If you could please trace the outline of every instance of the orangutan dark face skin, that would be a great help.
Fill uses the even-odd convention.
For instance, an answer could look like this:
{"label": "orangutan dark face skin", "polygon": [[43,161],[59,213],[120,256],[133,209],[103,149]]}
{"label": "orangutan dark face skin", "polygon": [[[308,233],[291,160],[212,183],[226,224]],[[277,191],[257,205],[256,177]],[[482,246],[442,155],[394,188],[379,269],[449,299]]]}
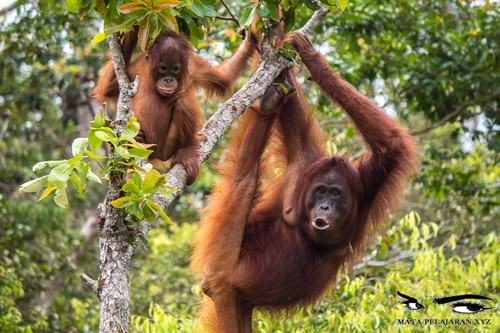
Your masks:
{"label": "orangutan dark face skin", "polygon": [[332,170],[314,178],[306,194],[305,200],[306,210],[309,216],[308,232],[311,236],[318,244],[328,246],[333,245],[343,240],[343,237],[341,232],[351,211],[352,199],[352,194],[350,189],[345,180],[337,170]]}
{"label": "orangutan dark face skin", "polygon": [[182,64],[179,58],[179,54],[172,55],[170,54],[168,58],[165,58],[158,62],[158,64],[154,67],[152,75],[153,78],[156,83],[157,90],[162,96],[167,97],[173,95],[176,91],[179,85],[183,72]]}

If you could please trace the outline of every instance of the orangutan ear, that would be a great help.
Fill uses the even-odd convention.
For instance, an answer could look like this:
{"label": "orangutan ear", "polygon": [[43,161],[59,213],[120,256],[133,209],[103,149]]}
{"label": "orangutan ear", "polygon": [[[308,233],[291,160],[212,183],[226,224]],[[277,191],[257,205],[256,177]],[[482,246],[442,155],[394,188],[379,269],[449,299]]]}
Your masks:
{"label": "orangutan ear", "polygon": [[296,209],[294,209],[294,205],[291,201],[285,206],[284,206],[282,215],[283,219],[289,226],[294,227],[297,225],[297,218]]}

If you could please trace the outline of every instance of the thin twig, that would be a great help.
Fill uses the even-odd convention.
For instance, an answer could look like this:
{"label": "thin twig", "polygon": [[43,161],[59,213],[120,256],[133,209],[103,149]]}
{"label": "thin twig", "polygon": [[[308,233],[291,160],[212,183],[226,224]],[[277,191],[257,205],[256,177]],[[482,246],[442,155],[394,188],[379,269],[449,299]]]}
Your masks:
{"label": "thin twig", "polygon": [[238,26],[239,28],[239,24],[238,20],[236,20],[232,17],[216,16],[214,16],[214,17],[214,18],[227,21],[231,21],[235,22]]}
{"label": "thin twig", "polygon": [[500,92],[484,97],[473,100],[466,102],[452,112],[446,115],[444,118],[428,127],[418,130],[414,131],[409,134],[413,135],[417,135],[425,133],[430,131],[436,128],[453,119],[457,116],[467,108],[474,105],[488,101],[495,98],[500,97]]}
{"label": "thin twig", "polygon": [[[231,16],[232,17],[232,21],[233,21],[238,25],[236,26],[240,27],[240,25],[239,21],[232,13],[228,7],[223,0],[221,0],[222,3],[228,12]],[[221,17],[217,17],[222,19],[224,18]]]}

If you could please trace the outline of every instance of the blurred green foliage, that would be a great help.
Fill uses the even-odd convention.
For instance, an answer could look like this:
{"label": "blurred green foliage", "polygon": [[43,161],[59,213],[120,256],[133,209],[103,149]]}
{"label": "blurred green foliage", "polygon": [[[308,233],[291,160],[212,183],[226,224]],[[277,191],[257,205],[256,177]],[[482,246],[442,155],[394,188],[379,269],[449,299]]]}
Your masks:
{"label": "blurred green foliage", "polygon": [[[431,2],[421,1],[355,0],[349,2],[345,12],[337,11],[324,18],[311,37],[336,71],[413,131],[419,131],[417,138],[421,152],[421,164],[412,183],[408,186],[400,212],[391,217],[386,234],[376,239],[360,262],[314,307],[299,312],[287,319],[258,313],[254,327],[260,332],[500,332],[499,305],[499,252],[500,188],[499,73],[500,9],[498,3],[445,0]],[[51,202],[35,204],[36,197],[18,193],[19,185],[36,177],[30,168],[39,161],[64,159],[70,157],[73,138],[85,136],[96,107],[88,96],[106,59],[107,44],[92,45],[91,40],[103,24],[93,10],[82,21],[77,13],[66,13],[66,4],[52,0],[33,2],[20,0],[10,11],[0,14],[0,227],[0,332],[97,332],[99,316],[98,302],[93,293],[80,282],[77,273],[98,277],[97,239],[87,243],[81,228],[95,213],[95,208],[104,197],[104,187],[92,186],[86,198],[69,189],[71,208],[61,209]],[[134,332],[196,332],[197,302],[202,299],[200,281],[190,273],[188,265],[197,220],[212,184],[218,180],[215,164],[224,157],[220,148],[228,144],[224,139],[201,170],[201,176],[170,208],[168,214],[176,225],[159,224],[148,236],[150,251],[139,249],[134,256],[131,277],[133,325]],[[364,151],[363,143],[343,112],[331,105],[301,69],[299,80],[324,129],[330,152],[354,158]],[[198,40],[198,52],[216,63],[227,58],[240,42],[235,22],[215,19],[203,40]],[[480,294],[494,299],[493,309],[471,316],[453,314],[449,306],[432,304],[431,298],[466,293]],[[420,319],[491,318],[490,326],[470,325],[457,326],[397,325],[397,319]],[[296,7],[284,17],[290,29],[300,28],[312,14],[313,1],[290,1],[285,3]],[[427,307],[422,311],[409,312],[397,301],[396,290],[416,298]],[[241,19],[248,7],[247,1],[233,1],[229,4],[232,14]],[[200,99],[207,117],[215,111],[219,102]],[[228,15],[221,3],[216,1],[218,15]],[[46,295],[53,291],[57,293],[52,301]]]}

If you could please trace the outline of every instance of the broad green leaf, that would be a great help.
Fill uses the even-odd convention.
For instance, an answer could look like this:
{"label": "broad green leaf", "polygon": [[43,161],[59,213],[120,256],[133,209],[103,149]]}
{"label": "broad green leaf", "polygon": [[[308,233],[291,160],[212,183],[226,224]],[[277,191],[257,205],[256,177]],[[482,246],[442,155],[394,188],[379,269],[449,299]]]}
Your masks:
{"label": "broad green leaf", "polygon": [[79,154],[75,156],[70,159],[69,159],[67,163],[70,165],[74,165],[74,166],[85,158],[83,155]]}
{"label": "broad green leaf", "polygon": [[46,197],[53,191],[57,189],[57,187],[55,186],[51,186],[53,187],[50,187],[45,190],[37,201],[38,202],[42,200]]}
{"label": "broad green leaf", "polygon": [[257,10],[256,11],[258,15],[264,18],[266,18],[270,16],[270,11],[264,4],[260,4],[262,5],[257,6]]}
{"label": "broad green leaf", "polygon": [[34,165],[32,169],[35,172],[43,169],[48,166],[52,168],[63,163],[67,162],[67,160],[61,160],[57,161],[46,161],[40,162]]}
{"label": "broad green leaf", "polygon": [[156,220],[155,214],[153,210],[149,204],[149,200],[148,202],[147,200],[142,210],[146,219],[152,222],[155,222]]}
{"label": "broad green leaf", "polygon": [[255,5],[253,4],[249,4],[246,9],[245,8],[241,17],[240,21],[243,27],[247,27],[251,26],[252,23],[254,18],[255,10],[254,12]]}
{"label": "broad green leaf", "polygon": [[73,185],[78,192],[78,193],[82,194],[84,191],[84,182],[82,182],[82,178],[84,177],[80,177],[74,172],[70,174],[70,179]]}
{"label": "broad green leaf", "polygon": [[129,14],[136,11],[141,10],[145,10],[150,9],[142,3],[138,2],[130,2],[132,3],[128,3],[121,6],[119,10],[121,14]]}
{"label": "broad green leaf", "polygon": [[139,234],[138,236],[137,234],[137,238],[138,240],[144,248],[145,250],[150,251],[150,248],[149,248],[147,239],[143,235]]}
{"label": "broad green leaf", "polygon": [[128,150],[130,156],[134,158],[140,159],[144,159],[148,157],[152,152],[151,150],[147,150],[142,148],[133,148]]}
{"label": "broad green leaf", "polygon": [[284,31],[285,33],[288,32],[292,30],[295,23],[295,10],[294,8],[290,8],[286,11],[283,11],[283,19],[285,23],[284,27]]}
{"label": "broad green leaf", "polygon": [[59,206],[63,208],[68,205],[68,201],[66,193],[66,187],[64,186],[62,186],[57,188],[56,193],[54,199],[55,203]]}
{"label": "broad green leaf", "polygon": [[123,185],[122,190],[123,191],[127,193],[140,194],[140,190],[138,186],[129,179],[126,184]]}
{"label": "broad green leaf", "polygon": [[[113,140],[117,140],[117,136],[116,135],[111,129],[107,128],[102,128],[102,129],[95,131],[95,136],[99,138],[101,140],[107,142],[109,142]],[[106,130],[109,129],[109,131]]]}
{"label": "broad green leaf", "polygon": [[110,36],[107,33],[103,32],[99,32],[93,37],[92,41],[92,45],[94,46],[107,39]]}
{"label": "broad green leaf", "polygon": [[66,3],[66,7],[68,12],[78,13],[81,4],[81,0],[67,0]]}
{"label": "broad green leaf", "polygon": [[146,201],[147,203],[154,212],[157,212],[161,210],[161,207],[157,204],[151,200],[148,200]]}
{"label": "broad green leaf", "polygon": [[93,171],[89,169],[87,173],[87,179],[91,180],[92,181],[96,182],[100,184],[102,184],[102,182],[100,178],[94,173],[93,172]]}
{"label": "broad green leaf", "polygon": [[343,11],[346,9],[349,2],[349,0],[337,0],[340,8],[342,12]]}
{"label": "broad green leaf", "polygon": [[165,190],[159,189],[157,192],[161,194],[167,198],[171,198],[173,197],[171,193],[170,192]]}
{"label": "broad green leaf", "polygon": [[314,0],[304,0],[304,4],[310,9],[314,11],[318,10],[320,8],[316,1]]}
{"label": "broad green leaf", "polygon": [[190,10],[197,16],[201,18],[202,17],[204,17],[204,7],[202,2],[200,1],[202,0],[194,0],[192,6],[191,4]]}
{"label": "broad green leaf", "polygon": [[142,209],[140,207],[140,202],[138,201],[134,201],[133,204],[127,207],[127,212],[135,216],[140,220],[141,220],[145,217],[144,216]]}
{"label": "broad green leaf", "polygon": [[174,224],[173,223],[170,218],[169,218],[165,212],[160,209],[157,213],[158,213],[160,217],[168,223],[170,224]]}
{"label": "broad green leaf", "polygon": [[197,26],[194,22],[195,21],[191,21],[188,25],[191,35],[200,40],[204,38],[204,34],[202,29]]}
{"label": "broad green leaf", "polygon": [[96,136],[96,130],[92,128],[91,128],[88,135],[89,143],[89,145],[92,151],[94,152],[98,150],[101,145],[103,141]]}
{"label": "broad green leaf", "polygon": [[70,175],[74,168],[74,165],[70,165],[68,162],[61,164],[54,168],[50,173],[48,177],[48,182],[53,185],[57,187],[59,187],[65,184],[68,180]]}
{"label": "broad green leaf", "polygon": [[151,193],[157,189],[158,185],[158,181],[161,176],[162,176],[157,170],[153,169],[151,169],[146,175],[143,181],[143,193]]}
{"label": "broad green leaf", "polygon": [[92,152],[88,150],[85,151],[85,152],[87,156],[91,159],[96,161],[103,160],[108,158],[107,156],[97,155]]}
{"label": "broad green leaf", "polygon": [[125,159],[129,159],[131,157],[129,153],[128,149],[122,146],[118,146],[116,149],[116,153]]}
{"label": "broad green leaf", "polygon": [[107,126],[106,117],[105,113],[101,111],[99,111],[95,116],[93,121],[91,123],[91,128],[99,128]]}
{"label": "broad green leaf", "polygon": [[103,175],[104,175],[108,173],[112,168],[112,165],[107,165],[107,166],[103,168],[98,172]]}
{"label": "broad green leaf", "polygon": [[80,168],[78,168],[81,174],[81,179],[82,187],[85,187],[85,183],[88,177],[89,171],[91,172],[90,170],[91,162],[86,162],[88,163],[82,162],[82,167]]}
{"label": "broad green leaf", "polygon": [[126,207],[132,205],[136,200],[137,202],[137,197],[131,196],[126,196],[119,198],[109,203],[114,207],[117,208],[121,208]]}
{"label": "broad green leaf", "polygon": [[41,177],[25,183],[20,186],[20,191],[27,193],[29,193],[36,192],[40,190],[48,184],[48,175]]}
{"label": "broad green leaf", "polygon": [[176,0],[156,0],[154,4],[154,7],[167,8],[173,8],[182,3]]}
{"label": "broad green leaf", "polygon": [[109,35],[113,33],[123,31],[132,26],[136,21],[140,21],[140,19],[149,13],[146,11],[137,11],[128,15],[122,15],[115,19],[111,20],[107,22],[105,20],[104,32]]}
{"label": "broad green leaf", "polygon": [[138,172],[134,172],[132,176],[132,178],[135,184],[136,184],[141,190],[143,186],[143,182],[142,178]]}
{"label": "broad green leaf", "polygon": [[150,21],[149,38],[148,48],[150,48],[158,36],[160,34],[163,27],[160,27],[159,23],[158,22],[159,20],[157,15],[155,14],[150,17]]}
{"label": "broad green leaf", "polygon": [[142,51],[146,50],[148,41],[150,22],[150,16],[145,19],[142,22],[139,29],[138,36],[139,44]]}
{"label": "broad green leaf", "polygon": [[179,32],[179,30],[177,22],[175,18],[168,10],[169,9],[165,9],[158,13],[157,14],[158,19],[162,22],[163,26],[164,25],[169,29],[177,33]]}

